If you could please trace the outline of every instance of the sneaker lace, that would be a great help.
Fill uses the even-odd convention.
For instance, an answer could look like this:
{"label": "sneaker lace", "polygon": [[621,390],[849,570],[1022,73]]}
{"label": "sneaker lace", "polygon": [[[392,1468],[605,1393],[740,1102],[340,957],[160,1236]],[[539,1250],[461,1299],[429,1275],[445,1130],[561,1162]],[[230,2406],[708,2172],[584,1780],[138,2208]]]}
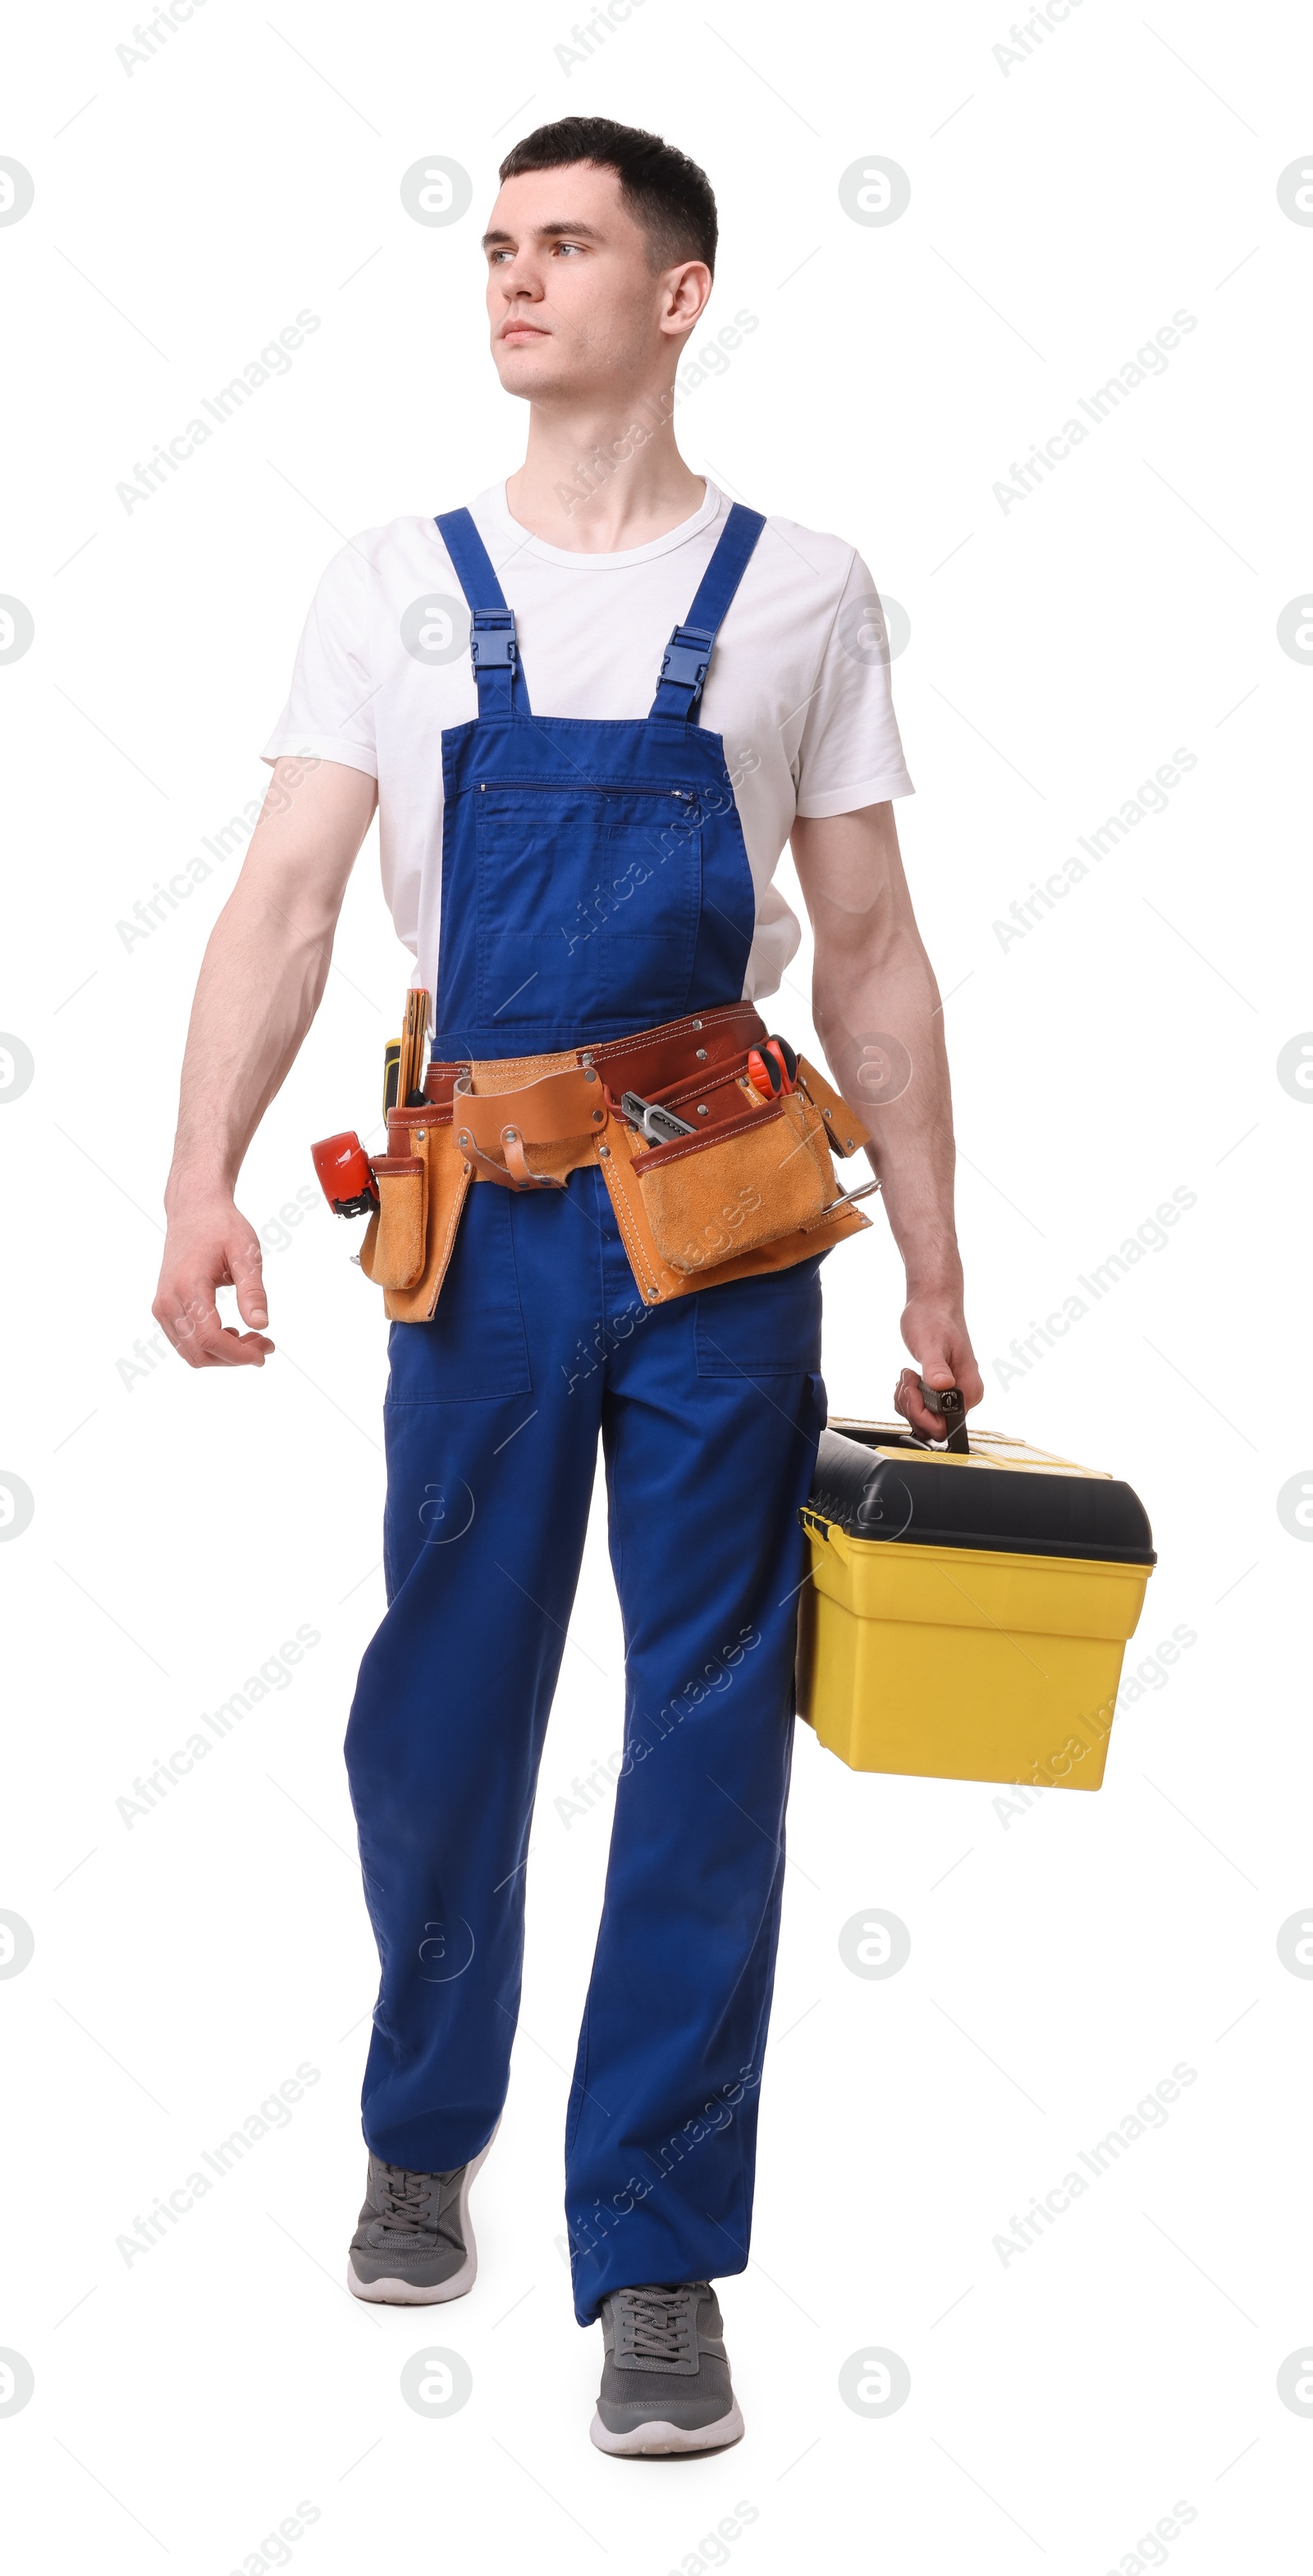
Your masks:
{"label": "sneaker lace", "polygon": [[650,2286],[628,2289],[621,2294],[630,2324],[633,2351],[640,2359],[675,2362],[687,2355],[698,2293],[696,2289]]}
{"label": "sneaker lace", "polygon": [[430,2177],[385,2165],[379,2177],[379,2216],[389,2231],[408,2234],[420,2234],[425,2226],[427,2194],[425,2187]]}

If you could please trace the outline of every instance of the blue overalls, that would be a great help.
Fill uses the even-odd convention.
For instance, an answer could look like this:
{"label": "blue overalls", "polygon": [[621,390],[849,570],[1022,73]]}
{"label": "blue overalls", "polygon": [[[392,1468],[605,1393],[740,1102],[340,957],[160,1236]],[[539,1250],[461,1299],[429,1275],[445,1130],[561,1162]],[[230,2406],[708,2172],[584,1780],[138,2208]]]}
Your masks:
{"label": "blue overalls", "polygon": [[[731,2275],[748,2263],[757,2107],[783,1883],[797,1595],[805,1567],[797,1510],[808,1494],[823,1415],[818,1260],[647,1306],[638,1291],[599,1170],[591,1166],[550,1191],[473,1186],[433,1320],[392,1325],[387,1400],[386,1615],[362,1662],[345,1748],[381,1981],[361,2103],[368,2147],[409,2170],[448,2171],[478,2154],[505,2099],[521,1987],[525,1870],[538,1769],[577,1583],[601,1434],[625,1651],[625,1714],[604,1905],[566,2120],[566,2206],[577,2315],[586,2324],[615,2287]],[[562,1051],[740,1000],[754,917],[753,887],[721,740],[695,720],[711,647],[764,522],[735,506],[683,627],[677,628],[646,720],[579,721],[531,716],[510,612],[468,512],[437,520],[471,610],[479,716],[443,733],[443,887],[435,1054],[446,1061]]]}

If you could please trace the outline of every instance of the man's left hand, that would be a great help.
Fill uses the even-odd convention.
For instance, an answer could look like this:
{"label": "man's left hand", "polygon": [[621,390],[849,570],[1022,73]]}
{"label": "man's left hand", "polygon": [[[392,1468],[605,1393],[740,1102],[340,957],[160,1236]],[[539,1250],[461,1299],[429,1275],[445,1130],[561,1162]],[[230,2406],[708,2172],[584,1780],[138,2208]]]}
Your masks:
{"label": "man's left hand", "polygon": [[894,1394],[895,1407],[921,1439],[941,1442],[946,1436],[943,1418],[929,1411],[919,1391],[918,1376],[938,1392],[956,1386],[968,1411],[981,1403],[985,1391],[960,1303],[913,1297],[905,1308],[900,1322],[904,1343],[918,1363],[917,1369],[903,1369]]}

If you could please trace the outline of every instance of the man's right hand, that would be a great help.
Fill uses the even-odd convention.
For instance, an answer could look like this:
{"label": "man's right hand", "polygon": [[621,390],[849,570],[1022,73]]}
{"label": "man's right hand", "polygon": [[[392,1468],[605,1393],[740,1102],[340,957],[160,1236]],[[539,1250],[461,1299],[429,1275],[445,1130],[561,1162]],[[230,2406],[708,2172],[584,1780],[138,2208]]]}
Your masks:
{"label": "man's right hand", "polygon": [[[262,1329],[268,1322],[259,1239],[230,1196],[219,1194],[181,1204],[169,1213],[165,1252],[153,1313],[177,1352],[194,1368],[262,1365],[275,1346]],[[223,1285],[235,1286],[241,1321],[255,1329],[243,1333],[222,1323],[216,1304],[216,1290]]]}
{"label": "man's right hand", "polygon": [[[165,1199],[168,1239],[153,1313],[176,1350],[193,1368],[261,1366],[271,1353],[258,1237],[233,1202],[237,1176],[260,1119],[289,1072],[323,995],[344,889],[377,802],[376,780],[356,768],[306,756],[279,759],[237,881],[209,938],[194,1002],[183,1064],[177,1138]],[[216,1290],[234,1285],[245,1332],[223,1324],[216,1309]]]}
{"label": "man's right hand", "polygon": [[[379,795],[375,780],[336,761],[304,758],[273,761],[273,779],[239,876],[206,944],[185,1050],[175,1146],[165,1198],[166,1255],[151,1313],[190,1368],[262,1368],[271,1352],[259,1240],[232,1198],[251,1138],[292,1067],[322,998],[345,887]],[[237,1288],[237,1312],[252,1333],[220,1321],[215,1288]]]}

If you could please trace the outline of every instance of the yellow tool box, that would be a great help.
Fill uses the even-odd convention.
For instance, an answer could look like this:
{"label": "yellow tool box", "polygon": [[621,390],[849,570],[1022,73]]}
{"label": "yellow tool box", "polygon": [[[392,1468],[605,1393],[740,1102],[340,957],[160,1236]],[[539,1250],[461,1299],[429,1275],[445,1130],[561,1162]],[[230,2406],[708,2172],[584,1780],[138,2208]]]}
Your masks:
{"label": "yellow tool box", "polygon": [[1155,1557],[1147,1515],[1129,1485],[992,1432],[956,1430],[950,1450],[930,1449],[904,1425],[838,1419],[822,1435],[811,1497],[802,1514],[812,1570],[800,1596],[798,1706],[823,1744],[854,1769],[1087,1789],[1100,1787],[1126,1643],[1135,1630]]}

